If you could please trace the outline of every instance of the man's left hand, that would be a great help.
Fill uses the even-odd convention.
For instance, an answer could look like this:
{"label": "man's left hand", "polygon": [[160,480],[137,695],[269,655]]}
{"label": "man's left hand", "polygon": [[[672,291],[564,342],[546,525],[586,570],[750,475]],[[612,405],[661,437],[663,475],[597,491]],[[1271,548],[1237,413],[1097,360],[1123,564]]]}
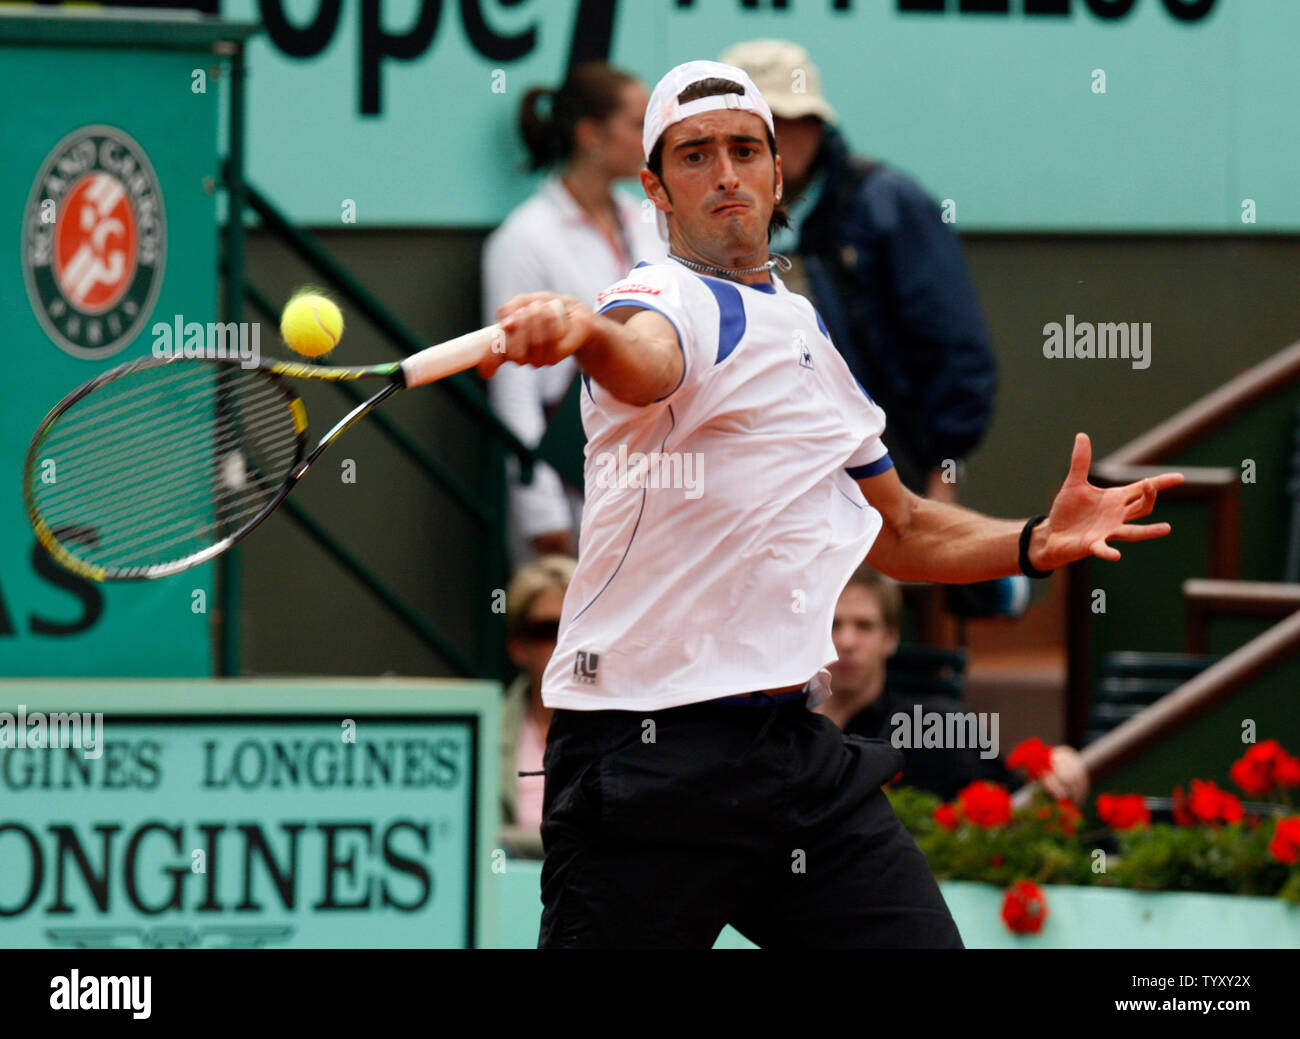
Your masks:
{"label": "man's left hand", "polygon": [[1185,477],[1180,473],[1165,473],[1120,487],[1102,489],[1090,484],[1087,479],[1091,461],[1090,439],[1085,433],[1078,433],[1075,440],[1069,473],[1054,501],[1048,519],[1033,529],[1029,548],[1030,563],[1039,570],[1051,570],[1091,555],[1113,561],[1121,559],[1121,553],[1106,542],[1111,539],[1125,541],[1148,540],[1166,535],[1172,529],[1169,523],[1137,524],[1130,522],[1152,513],[1159,491],[1181,484]]}

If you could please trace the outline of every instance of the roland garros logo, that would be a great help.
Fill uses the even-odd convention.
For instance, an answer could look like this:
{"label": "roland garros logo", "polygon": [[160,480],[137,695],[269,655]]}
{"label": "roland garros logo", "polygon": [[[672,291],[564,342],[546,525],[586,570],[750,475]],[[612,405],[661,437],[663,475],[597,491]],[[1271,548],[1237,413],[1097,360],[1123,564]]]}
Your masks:
{"label": "roland garros logo", "polygon": [[153,310],[164,274],[166,243],[165,217],[159,181],[141,145],[113,126],[95,125],[80,128],[62,139],[47,157],[33,185],[23,217],[22,265],[30,302],[45,332],[66,352],[78,358],[102,359],[121,351],[135,338]]}

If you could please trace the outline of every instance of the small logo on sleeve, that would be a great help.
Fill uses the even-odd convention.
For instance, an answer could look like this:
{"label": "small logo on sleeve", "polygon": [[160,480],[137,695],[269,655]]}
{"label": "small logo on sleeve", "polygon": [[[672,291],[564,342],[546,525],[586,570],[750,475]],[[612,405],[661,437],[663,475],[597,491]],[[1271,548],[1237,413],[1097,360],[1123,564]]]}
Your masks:
{"label": "small logo on sleeve", "polygon": [[574,676],[577,681],[590,685],[596,685],[598,677],[599,654],[587,651],[577,651],[574,669]]}
{"label": "small logo on sleeve", "polygon": [[611,296],[629,294],[641,294],[660,295],[662,289],[639,283],[621,283],[597,293],[597,303],[602,302]]}

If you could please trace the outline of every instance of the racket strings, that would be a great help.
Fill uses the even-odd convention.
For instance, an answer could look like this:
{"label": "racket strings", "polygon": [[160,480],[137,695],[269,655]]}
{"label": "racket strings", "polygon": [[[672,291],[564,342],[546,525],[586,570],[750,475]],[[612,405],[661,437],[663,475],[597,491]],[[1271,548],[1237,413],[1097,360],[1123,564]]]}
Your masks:
{"label": "racket strings", "polygon": [[[118,551],[130,552],[147,544],[161,531],[170,530],[173,524],[172,513],[180,504],[190,499],[196,491],[202,493],[204,489],[191,481],[187,483],[172,483],[166,492],[152,499],[152,521],[137,525],[132,537],[117,543]],[[264,493],[250,507],[242,507],[247,497],[218,502],[213,525],[214,534],[231,526],[233,521],[257,511],[262,507],[262,501],[270,498],[278,488],[283,479],[282,475],[275,478],[263,476],[254,478]],[[119,522],[128,511],[138,506],[133,502],[127,501],[96,516],[98,525],[112,525]],[[276,471],[282,474],[287,471],[293,460],[293,451],[282,457]],[[155,543],[152,547],[158,549],[182,542],[188,535]]]}
{"label": "racket strings", "polygon": [[[131,493],[142,482],[165,483],[176,473],[183,470],[188,460],[183,453],[170,454],[157,468],[138,472],[136,482],[122,482],[122,473],[115,467],[104,463],[116,453],[117,445],[98,436],[89,440],[84,436],[59,444],[59,451],[64,458],[74,460],[77,471],[70,473],[56,464],[56,478],[60,474],[70,479],[57,481],[45,499],[47,508],[55,506],[64,495],[92,496],[102,492],[107,485],[117,482],[117,498],[127,504]],[[279,412],[284,403],[282,396],[272,388],[272,393],[263,395],[265,400],[248,399],[267,413],[242,427],[242,432],[249,435],[261,435],[283,420]],[[212,441],[217,457],[236,442],[235,430],[226,428]],[[186,423],[199,415],[199,407],[174,408],[171,418],[174,424]],[[82,472],[97,475],[82,478]],[[120,416],[114,415],[113,420],[118,421]],[[201,405],[206,410],[211,405]]]}
{"label": "racket strings", "polygon": [[[213,542],[238,529],[238,521],[255,514],[277,491],[294,460],[296,452],[291,449],[273,460],[276,476],[258,476],[254,479],[263,493],[227,497],[218,501],[212,526]],[[163,541],[156,541],[159,534],[172,528],[171,511],[195,492],[193,483],[186,485],[177,485],[169,492],[154,500],[152,522],[141,524],[129,539],[119,542],[118,550],[130,553],[153,541],[151,548],[157,550],[183,542],[188,535],[184,533]],[[100,523],[111,523],[117,521],[125,510],[133,506],[128,504],[100,517]]]}
{"label": "racket strings", "polygon": [[[159,530],[145,536],[143,535],[118,546],[120,552],[132,552],[147,544],[151,551],[171,558],[166,551],[170,546],[183,544],[192,538],[192,533],[182,531],[174,534],[171,538],[162,538],[158,536]],[[264,502],[248,503],[241,511],[223,517],[223,523],[213,526],[214,533],[221,530],[224,523],[252,517],[262,510]],[[230,533],[234,532],[239,526],[231,526]],[[222,538],[214,537],[210,540],[215,543]]]}
{"label": "racket strings", "polygon": [[[174,563],[200,553],[235,533],[273,500],[300,454],[300,439],[288,398],[265,372],[186,359],[126,371],[73,404],[47,429],[28,480],[35,511],[71,553],[87,563],[118,570]],[[54,464],[45,483],[46,460]]]}
{"label": "racket strings", "polygon": [[[137,421],[150,406],[150,398],[141,396],[137,389],[130,394],[134,399],[131,404],[118,407],[107,393],[104,400],[97,400],[99,393],[93,393],[76,404],[77,408],[85,407],[85,411],[77,416],[83,431],[78,434],[70,431],[64,434],[60,449],[77,457],[91,457],[85,445],[100,445],[104,441],[98,425],[109,417],[116,426],[123,426]],[[277,387],[268,381],[264,385],[246,390],[245,405],[260,409],[266,406],[257,399],[264,398],[282,403],[284,398]],[[195,399],[182,409],[183,413],[192,415],[211,407],[211,401]],[[109,383],[100,389],[106,390],[113,384]]]}
{"label": "racket strings", "polygon": [[[228,501],[220,503],[211,523],[193,522],[192,502],[212,497],[212,461],[227,457],[226,446],[235,439],[234,425],[243,436],[264,435],[267,427],[283,426],[284,397],[263,393],[259,398],[230,396],[221,412],[236,415],[251,413],[252,407],[271,407],[274,421],[242,422],[218,419],[218,428],[226,427],[214,442],[213,451],[197,454],[186,445],[168,451],[145,450],[135,466],[107,463],[138,444],[127,445],[115,438],[102,436],[103,449],[89,454],[73,474],[64,473],[63,487],[71,487],[77,505],[100,499],[95,518],[96,530],[114,530],[113,551],[134,560],[145,547],[159,559],[168,553],[163,551],[191,540],[210,543],[233,518],[254,512],[271,496],[295,454],[292,442],[279,452],[266,455],[274,465],[249,482],[242,456],[238,456],[239,499],[253,501],[242,509],[234,497],[217,493]],[[194,406],[174,408],[169,416],[171,427],[185,429],[192,440],[195,433]],[[140,509],[143,498],[149,501],[149,518],[132,524],[130,536],[123,533],[132,512]],[[212,394],[206,386],[199,395],[201,410],[212,415]],[[46,505],[49,520],[60,520],[58,512],[68,504],[61,499]],[[99,479],[82,479],[84,472],[99,472]],[[103,503],[110,490],[117,505]]]}
{"label": "racket strings", "polygon": [[[175,456],[169,459],[170,467],[137,474],[135,479],[122,482],[120,475],[104,464],[111,453],[109,448],[104,448],[104,457],[98,457],[93,449],[85,449],[77,454],[77,470],[99,474],[88,479],[77,479],[78,472],[71,473],[72,480],[59,482],[69,488],[67,495],[87,496],[97,494],[113,483],[122,508],[130,508],[130,495],[144,483],[165,484],[176,474],[184,472],[182,468],[186,461],[185,457]],[[213,441],[214,456],[219,459],[227,456],[239,439],[232,430],[227,430]],[[242,431],[245,436],[262,434],[281,421],[279,414],[271,414],[257,422],[247,425]],[[46,498],[46,509],[55,507],[63,496],[56,490]],[[73,449],[66,445],[60,448],[66,458]],[[284,400],[276,395],[282,407]]]}

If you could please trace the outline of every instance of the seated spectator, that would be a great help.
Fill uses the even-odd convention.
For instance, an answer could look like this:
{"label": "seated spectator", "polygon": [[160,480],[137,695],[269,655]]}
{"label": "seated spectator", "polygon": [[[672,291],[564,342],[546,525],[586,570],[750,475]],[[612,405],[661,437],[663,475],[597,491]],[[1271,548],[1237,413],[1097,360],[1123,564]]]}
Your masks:
{"label": "seated spectator", "polygon": [[501,734],[501,791],[503,842],[508,852],[524,857],[541,857],[543,853],[540,831],[544,790],[543,757],[552,710],[541,702],[541,678],[555,648],[564,597],[576,563],[571,557],[553,554],[543,556],[516,572],[506,591],[507,648],[512,661],[521,671],[505,692]]}
{"label": "seated spectator", "polygon": [[[901,598],[899,585],[864,564],[852,576],[840,596],[834,614],[833,637],[839,660],[831,666],[833,696],[818,709],[847,733],[873,738],[889,739],[894,727],[891,721],[899,712],[911,717],[917,704],[925,714],[969,713],[969,705],[943,694],[919,695],[890,688],[885,664],[898,648]],[[949,801],[970,782],[981,779],[1000,783],[1009,788],[1019,787],[1023,780],[1008,770],[999,756],[984,758],[979,747],[903,747],[905,766],[900,784],[923,789]],[[1042,786],[1054,797],[1082,801],[1088,793],[1088,776],[1078,752],[1061,744],[1052,749],[1052,771],[1041,779]]]}

